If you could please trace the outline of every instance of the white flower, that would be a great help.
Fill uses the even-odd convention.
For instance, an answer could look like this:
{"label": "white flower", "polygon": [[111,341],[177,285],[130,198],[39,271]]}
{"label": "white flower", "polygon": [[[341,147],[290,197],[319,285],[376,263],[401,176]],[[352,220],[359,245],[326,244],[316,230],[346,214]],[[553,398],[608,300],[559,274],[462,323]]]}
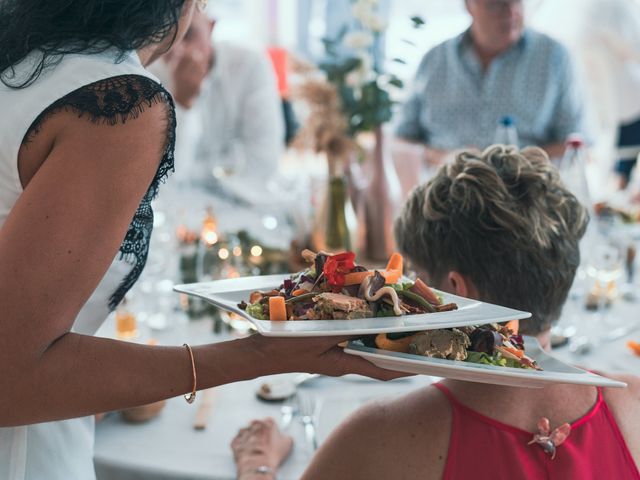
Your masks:
{"label": "white flower", "polygon": [[380,32],[386,28],[387,24],[383,18],[376,14],[376,10],[377,0],[358,0],[352,7],[352,13],[355,19],[359,21],[364,27],[374,32]]}
{"label": "white flower", "polygon": [[381,32],[387,28],[387,22],[383,18],[375,14],[371,14],[368,18],[361,20],[361,23],[367,28],[374,32]]}
{"label": "white flower", "polygon": [[374,40],[373,35],[367,32],[359,31],[354,32],[350,32],[344,36],[344,43],[347,47],[352,49],[359,50],[366,49],[372,45]]}
{"label": "white flower", "polygon": [[362,23],[372,15],[374,14],[374,5],[367,2],[357,1],[352,7],[352,13],[353,17]]}

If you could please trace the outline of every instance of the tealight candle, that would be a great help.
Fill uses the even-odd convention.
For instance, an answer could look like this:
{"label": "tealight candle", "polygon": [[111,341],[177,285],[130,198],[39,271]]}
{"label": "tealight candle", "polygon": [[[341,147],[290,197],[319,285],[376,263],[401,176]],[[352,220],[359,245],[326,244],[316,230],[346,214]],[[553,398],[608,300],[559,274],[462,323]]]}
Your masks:
{"label": "tealight candle", "polygon": [[213,245],[217,242],[219,238],[217,232],[217,223],[211,209],[209,207],[207,210],[207,214],[203,222],[201,234],[201,238],[205,243],[209,245]]}

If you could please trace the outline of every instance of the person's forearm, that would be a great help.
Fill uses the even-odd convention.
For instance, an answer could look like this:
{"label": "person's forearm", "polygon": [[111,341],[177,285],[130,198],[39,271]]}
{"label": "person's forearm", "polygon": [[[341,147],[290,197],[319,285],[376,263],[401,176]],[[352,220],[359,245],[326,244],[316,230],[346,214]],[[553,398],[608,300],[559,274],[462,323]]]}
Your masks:
{"label": "person's forearm", "polygon": [[[194,386],[189,354],[185,347],[155,347],[69,333],[59,338],[37,359],[21,361],[21,366],[13,364],[9,372],[5,366],[0,377],[0,426],[13,426],[69,418],[145,404],[190,392]],[[209,388],[221,384],[253,378],[274,371],[267,358],[263,357],[250,339],[193,347],[197,375],[198,389]]]}

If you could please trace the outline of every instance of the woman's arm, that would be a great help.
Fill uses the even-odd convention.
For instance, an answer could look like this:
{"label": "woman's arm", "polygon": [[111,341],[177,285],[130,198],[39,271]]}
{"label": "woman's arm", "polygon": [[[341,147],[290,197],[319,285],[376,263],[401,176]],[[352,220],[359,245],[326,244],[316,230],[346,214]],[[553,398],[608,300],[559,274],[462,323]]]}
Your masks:
{"label": "woman's arm", "polygon": [[[166,140],[166,105],[159,103],[147,108],[136,117],[115,125],[94,123],[71,112],[60,112],[45,122],[29,148],[37,149],[39,139],[50,139],[46,156],[15,205],[0,232],[0,392],[0,427],[55,420],[148,403],[191,391],[192,379],[189,355],[184,347],[152,347],[70,333],[74,319],[99,282],[116,254],[135,211],[155,174]],[[360,359],[353,359],[337,350],[335,344],[343,339],[248,339],[194,348],[199,389],[280,371],[310,371],[338,375],[353,371],[390,378],[395,375],[377,369]]]}

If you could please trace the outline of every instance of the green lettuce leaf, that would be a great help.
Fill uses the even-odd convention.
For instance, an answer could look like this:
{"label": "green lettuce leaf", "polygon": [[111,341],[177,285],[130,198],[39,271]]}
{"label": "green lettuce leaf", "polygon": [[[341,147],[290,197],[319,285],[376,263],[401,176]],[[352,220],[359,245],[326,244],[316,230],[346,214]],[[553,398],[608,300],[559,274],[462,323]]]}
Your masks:
{"label": "green lettuce leaf", "polygon": [[506,367],[506,359],[502,358],[503,357],[498,358],[494,356],[491,356],[483,352],[468,351],[467,354],[466,362],[482,364]]}
{"label": "green lettuce leaf", "polygon": [[267,320],[267,319],[263,313],[262,305],[258,302],[255,302],[257,303],[247,305],[246,312],[253,317],[257,319],[263,320]]}
{"label": "green lettuce leaf", "polygon": [[491,356],[483,352],[467,351],[468,355],[465,360],[466,362],[490,365],[513,368],[527,369],[527,367],[512,359],[502,357],[499,353],[493,356]]}

